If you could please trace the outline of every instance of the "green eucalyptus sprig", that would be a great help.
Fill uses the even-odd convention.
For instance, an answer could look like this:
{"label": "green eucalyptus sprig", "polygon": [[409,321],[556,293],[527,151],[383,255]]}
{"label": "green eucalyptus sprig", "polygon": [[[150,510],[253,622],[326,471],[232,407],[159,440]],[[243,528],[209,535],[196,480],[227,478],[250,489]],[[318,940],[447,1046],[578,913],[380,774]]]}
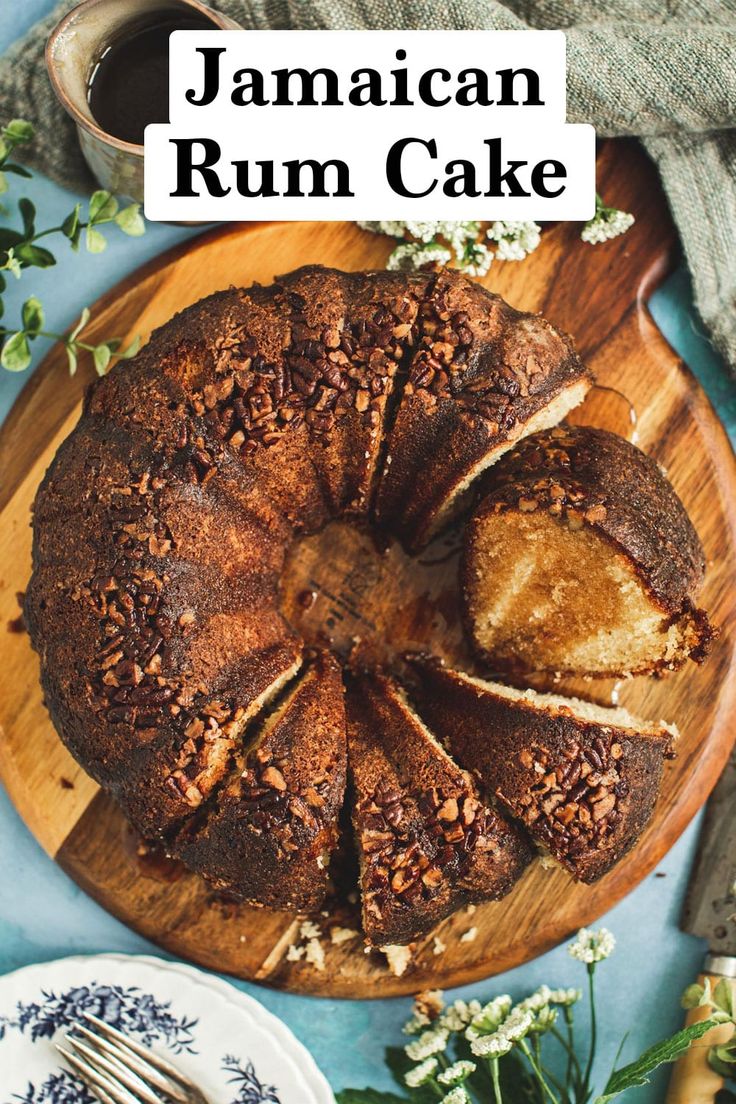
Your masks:
{"label": "green eucalyptus sprig", "polygon": [[[414,1014],[403,1030],[414,1038],[402,1048],[390,1047],[386,1053],[387,1066],[403,1091],[402,1095],[370,1089],[346,1089],[336,1093],[337,1104],[592,1104],[605,1104],[626,1091],[647,1084],[652,1071],[675,1060],[717,1023],[733,1022],[733,1010],[720,990],[695,993],[689,989],[690,999],[712,1008],[710,1016],[646,1050],[637,1060],[613,1070],[601,1091],[596,1094],[592,1081],[597,1042],[595,979],[598,964],[611,956],[616,941],[604,927],[596,931],[581,929],[568,952],[586,967],[588,1000],[589,1040],[585,1053],[579,1052],[575,1036],[575,1008],[583,1001],[582,989],[552,989],[545,984],[517,1004],[505,993],[486,1002],[457,1000],[446,1006],[439,991],[422,994],[415,1001]],[[717,1062],[725,1063],[724,1048],[715,1048]]]}
{"label": "green eucalyptus sprig", "polygon": [[[55,255],[39,241],[58,234],[67,240],[72,250],[78,251],[82,240],[88,253],[97,254],[107,247],[107,239],[99,228],[107,224],[114,224],[127,235],[138,236],[145,232],[145,225],[137,203],[121,207],[117,199],[107,191],[99,190],[92,194],[87,204],[77,203],[60,225],[38,229],[36,208],[30,199],[21,196],[17,204],[20,217],[20,227],[0,226],[0,319],[4,316],[3,294],[7,287],[7,273],[20,280],[25,270],[31,268],[46,269],[56,264]],[[46,330],[43,307],[38,298],[32,295],[22,304],[20,326],[0,326],[0,365],[9,371],[22,372],[31,362],[31,345],[39,336],[61,341],[66,349],[70,372],[75,373],[80,353],[90,353],[98,374],[104,374],[112,360],[131,357],[137,352],[138,340],[122,350],[122,341],[116,337],[93,345],[81,339],[81,334],[91,315],[85,307],[77,324],[67,335]],[[31,171],[11,159],[14,149],[32,141],[35,131],[30,123],[17,118],[0,130],[0,193],[5,194],[9,189],[8,175],[31,178]]]}

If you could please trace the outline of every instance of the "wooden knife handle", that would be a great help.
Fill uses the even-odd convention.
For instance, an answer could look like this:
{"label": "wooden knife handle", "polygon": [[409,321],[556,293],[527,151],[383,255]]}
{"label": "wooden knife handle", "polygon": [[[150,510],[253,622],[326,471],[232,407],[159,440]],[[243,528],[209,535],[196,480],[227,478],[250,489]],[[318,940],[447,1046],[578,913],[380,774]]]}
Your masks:
{"label": "wooden knife handle", "polygon": [[[723,1086],[723,1079],[711,1069],[707,1061],[709,1047],[728,1041],[734,1030],[733,1025],[727,1023],[713,1028],[700,1039],[695,1041],[674,1066],[666,1098],[666,1104],[713,1104],[716,1095]],[[711,1011],[706,1008],[696,1008],[688,1011],[685,1023],[689,1025],[707,1018]],[[708,973],[699,975],[698,984],[703,985],[708,977],[712,990],[724,977],[719,974]],[[736,978],[726,978],[733,990],[736,996]]]}

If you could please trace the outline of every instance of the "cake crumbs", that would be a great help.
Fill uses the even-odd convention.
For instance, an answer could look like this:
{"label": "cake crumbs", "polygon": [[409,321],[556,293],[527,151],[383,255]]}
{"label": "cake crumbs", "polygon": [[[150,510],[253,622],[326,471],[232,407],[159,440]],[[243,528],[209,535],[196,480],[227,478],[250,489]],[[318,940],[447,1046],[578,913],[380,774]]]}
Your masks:
{"label": "cake crumbs", "polygon": [[469,943],[474,942],[477,936],[478,932],[477,927],[473,926],[463,933],[460,937],[460,943]]}
{"label": "cake crumbs", "polygon": [[331,929],[330,935],[331,943],[337,946],[341,945],[354,939],[359,937],[360,933],[356,930],[351,928],[337,926]]}
{"label": "cake crumbs", "polygon": [[396,977],[400,977],[404,974],[410,963],[412,958],[412,951],[410,946],[394,945],[386,945],[379,948],[386,956],[390,972]]}
{"label": "cake crumbs", "polygon": [[298,962],[303,960],[321,973],[325,968],[325,955],[322,940],[322,930],[318,924],[310,920],[303,920],[299,927],[299,940],[288,947],[285,958],[289,962]]}

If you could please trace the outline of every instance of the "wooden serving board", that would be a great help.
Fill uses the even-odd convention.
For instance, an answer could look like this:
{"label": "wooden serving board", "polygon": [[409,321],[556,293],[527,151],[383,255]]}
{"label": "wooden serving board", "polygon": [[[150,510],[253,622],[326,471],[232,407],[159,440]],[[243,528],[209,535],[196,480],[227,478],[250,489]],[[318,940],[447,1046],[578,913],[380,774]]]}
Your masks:
{"label": "wooden serving board", "polygon": [[[634,212],[638,221],[626,236],[595,248],[580,242],[576,225],[560,224],[545,231],[541,248],[522,263],[495,263],[485,283],[518,307],[540,311],[572,335],[602,384],[618,391],[595,390],[574,418],[631,435],[663,464],[694,519],[706,549],[709,567],[703,600],[722,632],[709,661],[662,680],[633,679],[620,688],[620,703],[645,716],[676,721],[682,733],[676,761],[668,767],[654,821],[633,853],[596,886],[574,885],[563,872],[532,867],[507,900],[457,914],[416,946],[412,962],[402,977],[393,977],[380,953],[365,954],[359,938],[334,946],[326,935],[334,919],[321,917],[326,968],[287,960],[287,948],[298,938],[299,918],[224,903],[195,877],[157,856],[143,855],[119,811],[73,761],[56,736],[42,703],[37,662],[26,634],[18,630],[16,593],[25,589],[30,569],[29,513],[35,490],[51,457],[78,417],[80,394],[89,377],[68,378],[62,351],[54,349],[30,381],[0,433],[0,775],[17,808],[40,843],[80,885],[111,912],[167,950],[201,965],[287,989],[343,997],[383,996],[464,983],[513,967],[549,948],[612,906],[654,868],[704,801],[722,769],[733,741],[736,686],[734,668],[736,469],[727,437],[699,386],[656,330],[644,302],[671,265],[677,243],[653,170],[635,144],[609,143],[599,153],[598,186],[608,202]],[[392,647],[415,642],[456,657],[463,648],[457,628],[453,549],[448,541],[416,564],[394,551],[382,558],[351,530],[333,530],[295,553],[285,600],[307,630],[320,620],[345,639],[360,634],[370,651],[387,634]],[[387,241],[346,224],[248,224],[206,234],[128,278],[95,306],[93,331],[100,336],[144,336],[184,306],[229,283],[269,282],[274,275],[313,261],[353,270],[383,266],[390,247]],[[594,683],[581,688],[599,700],[611,700],[611,684]],[[308,611],[298,597],[305,584],[318,594]],[[437,955],[434,933],[446,949]]]}

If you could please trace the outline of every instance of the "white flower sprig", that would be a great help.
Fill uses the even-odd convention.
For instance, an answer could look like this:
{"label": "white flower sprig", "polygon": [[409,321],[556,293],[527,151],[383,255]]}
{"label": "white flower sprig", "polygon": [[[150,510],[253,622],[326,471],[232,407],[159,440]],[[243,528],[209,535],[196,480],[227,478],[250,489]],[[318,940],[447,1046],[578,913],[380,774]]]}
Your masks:
{"label": "white flower sprig", "polygon": [[408,1087],[413,1088],[417,1088],[422,1086],[432,1080],[439,1064],[437,1057],[431,1057],[426,1059],[405,1074],[405,1081]]}
{"label": "white flower sprig", "polygon": [[515,222],[497,221],[492,223],[487,233],[488,239],[497,243],[496,257],[500,260],[522,260],[528,255],[536,250],[541,241],[541,228],[536,222]]}
{"label": "white flower sprig", "polygon": [[600,196],[596,194],[596,206],[594,218],[585,223],[580,235],[581,239],[588,244],[599,244],[619,236],[627,231],[633,224],[635,220],[633,215],[618,209],[607,207],[603,202]]}
{"label": "white flower sprig", "polygon": [[473,1062],[468,1060],[459,1060],[437,1075],[437,1081],[444,1086],[453,1086],[463,1083],[477,1069],[477,1065]]}
{"label": "white flower sprig", "polygon": [[571,957],[589,966],[607,959],[612,953],[615,947],[615,939],[612,933],[607,929],[602,927],[596,931],[585,928],[580,929],[575,940],[569,945],[568,952]]}
{"label": "white flower sprig", "polygon": [[[386,268],[391,271],[416,271],[451,264],[460,271],[472,277],[481,277],[487,274],[494,259],[505,261],[520,261],[536,250],[541,242],[541,227],[534,221],[496,221],[489,223],[474,221],[423,221],[363,221],[356,224],[363,229],[400,240],[388,258]],[[634,222],[633,215],[605,205],[597,195],[595,217],[585,223],[581,232],[581,239],[590,244],[604,242],[625,232]]]}
{"label": "white flower sprig", "polygon": [[[601,1104],[644,1084],[653,1070],[680,1057],[690,1045],[718,1023],[736,1024],[736,1001],[725,979],[712,989],[709,984],[690,986],[682,998],[685,1008],[706,1007],[709,1015],[646,1050],[636,1060],[613,1070],[598,1096],[591,1085],[597,1038],[594,978],[598,964],[611,956],[616,943],[609,930],[582,928],[567,949],[572,957],[586,966],[590,1021],[590,1041],[584,1057],[579,1056],[574,1037],[574,1007],[584,996],[579,987],[555,988],[543,985],[515,1004],[509,994],[498,995],[487,1002],[456,1000],[445,1006],[441,990],[422,991],[415,1000],[413,1014],[403,1030],[414,1038],[403,1047],[413,1067],[402,1066],[403,1081],[409,1091],[407,1104],[435,1099],[441,1104],[510,1104],[511,1100],[534,1100],[542,1104]],[[736,1044],[732,1040],[709,1049],[708,1061],[714,1071],[727,1079],[736,1075]],[[371,1089],[347,1089],[336,1094],[337,1104],[392,1104],[398,1097]],[[555,1045],[562,1049],[563,1062],[547,1062],[548,1048]],[[390,1063],[394,1076],[398,1072],[392,1056]]]}
{"label": "white flower sprig", "polygon": [[408,1057],[413,1061],[419,1062],[438,1053],[442,1053],[446,1048],[449,1036],[448,1031],[440,1027],[434,1027],[424,1032],[413,1042],[406,1045],[404,1049]]}

